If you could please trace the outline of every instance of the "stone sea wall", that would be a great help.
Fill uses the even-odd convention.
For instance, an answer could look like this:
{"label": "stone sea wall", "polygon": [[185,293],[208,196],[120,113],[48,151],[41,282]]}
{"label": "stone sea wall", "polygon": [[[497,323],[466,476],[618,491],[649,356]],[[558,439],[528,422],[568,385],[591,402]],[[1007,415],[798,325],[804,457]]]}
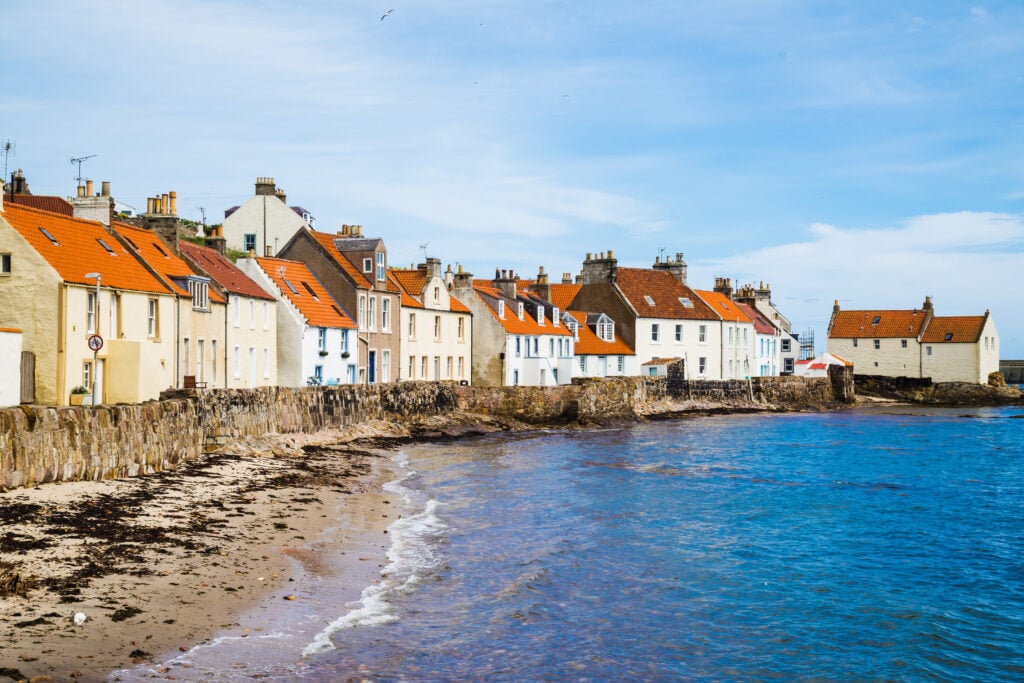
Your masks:
{"label": "stone sea wall", "polygon": [[15,488],[48,482],[118,478],[174,468],[210,449],[230,444],[233,440],[277,434],[313,433],[374,420],[405,422],[458,413],[464,420],[478,414],[534,425],[589,424],[690,411],[725,409],[787,410],[827,407],[847,399],[837,398],[836,383],[827,379],[779,377],[727,382],[696,381],[668,378],[631,377],[602,380],[585,380],[568,386],[483,388],[431,382],[407,382],[383,385],[176,391],[165,392],[160,400],[142,404],[87,407],[24,406],[0,410],[0,488]]}

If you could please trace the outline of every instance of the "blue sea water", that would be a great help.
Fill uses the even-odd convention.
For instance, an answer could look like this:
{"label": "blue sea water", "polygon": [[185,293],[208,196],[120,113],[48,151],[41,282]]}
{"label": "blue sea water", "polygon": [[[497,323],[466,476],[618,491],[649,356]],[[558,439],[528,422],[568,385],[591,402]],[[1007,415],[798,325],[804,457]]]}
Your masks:
{"label": "blue sea water", "polygon": [[289,674],[268,677],[283,680],[461,681],[896,680],[987,681],[1024,680],[1024,426],[1019,409],[907,410],[903,413],[874,410],[813,414],[707,416],[593,431],[551,431],[483,437],[407,448],[399,457],[405,476],[392,487],[406,499],[405,515],[392,529],[387,579],[365,591],[361,604],[340,607]]}

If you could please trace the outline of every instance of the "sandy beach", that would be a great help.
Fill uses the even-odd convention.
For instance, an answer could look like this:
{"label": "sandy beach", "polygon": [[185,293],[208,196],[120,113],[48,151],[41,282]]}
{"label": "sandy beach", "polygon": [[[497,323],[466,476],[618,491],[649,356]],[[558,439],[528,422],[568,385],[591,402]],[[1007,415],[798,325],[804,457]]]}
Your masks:
{"label": "sandy beach", "polygon": [[232,445],[226,452],[209,454],[179,470],[126,480],[57,484],[0,492],[0,680],[106,681],[111,672],[143,664],[156,666],[157,678],[187,680],[187,673],[163,668],[158,664],[220,633],[246,638],[268,628],[268,616],[308,598],[294,590],[304,574],[338,573],[352,600],[379,577],[388,543],[386,528],[399,513],[399,502],[380,487],[395,476],[387,453],[357,444],[361,436],[379,435],[382,425],[366,425],[357,430],[260,439]]}

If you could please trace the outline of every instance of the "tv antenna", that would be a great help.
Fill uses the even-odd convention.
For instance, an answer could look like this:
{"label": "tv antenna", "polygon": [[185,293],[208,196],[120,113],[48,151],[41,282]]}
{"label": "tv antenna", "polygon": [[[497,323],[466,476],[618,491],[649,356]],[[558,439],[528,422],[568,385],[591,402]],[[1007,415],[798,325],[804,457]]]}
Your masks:
{"label": "tv antenna", "polygon": [[9,140],[5,140],[0,147],[0,154],[2,154],[4,159],[4,164],[3,177],[0,181],[2,185],[2,181],[7,179],[8,175],[8,166],[9,158],[16,147],[16,142]]}
{"label": "tv antenna", "polygon": [[201,206],[199,207],[198,207],[201,213],[202,217],[202,225],[205,230],[206,226],[206,220],[205,207]]}
{"label": "tv antenna", "polygon": [[429,246],[430,242],[426,242],[419,245],[419,249],[423,250],[424,256],[424,260],[426,263],[427,257],[427,247]]}
{"label": "tv antenna", "polygon": [[78,175],[76,179],[77,183],[79,186],[82,184],[82,180],[81,167],[83,162],[98,155],[96,154],[74,158],[70,158],[70,163],[78,165]]}

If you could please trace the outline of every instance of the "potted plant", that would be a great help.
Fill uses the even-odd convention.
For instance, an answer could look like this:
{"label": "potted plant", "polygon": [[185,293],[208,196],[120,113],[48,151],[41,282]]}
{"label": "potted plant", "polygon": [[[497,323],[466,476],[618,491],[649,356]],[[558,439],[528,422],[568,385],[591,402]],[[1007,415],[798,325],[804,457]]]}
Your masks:
{"label": "potted plant", "polygon": [[83,405],[86,399],[89,395],[89,391],[83,386],[79,385],[72,388],[70,394],[70,405]]}
{"label": "potted plant", "polygon": [[350,353],[347,351],[343,351],[341,354],[341,358],[346,359],[350,357]]}
{"label": "potted plant", "polygon": [[328,351],[324,350],[322,350],[318,352],[320,357],[325,357],[328,355]]}

